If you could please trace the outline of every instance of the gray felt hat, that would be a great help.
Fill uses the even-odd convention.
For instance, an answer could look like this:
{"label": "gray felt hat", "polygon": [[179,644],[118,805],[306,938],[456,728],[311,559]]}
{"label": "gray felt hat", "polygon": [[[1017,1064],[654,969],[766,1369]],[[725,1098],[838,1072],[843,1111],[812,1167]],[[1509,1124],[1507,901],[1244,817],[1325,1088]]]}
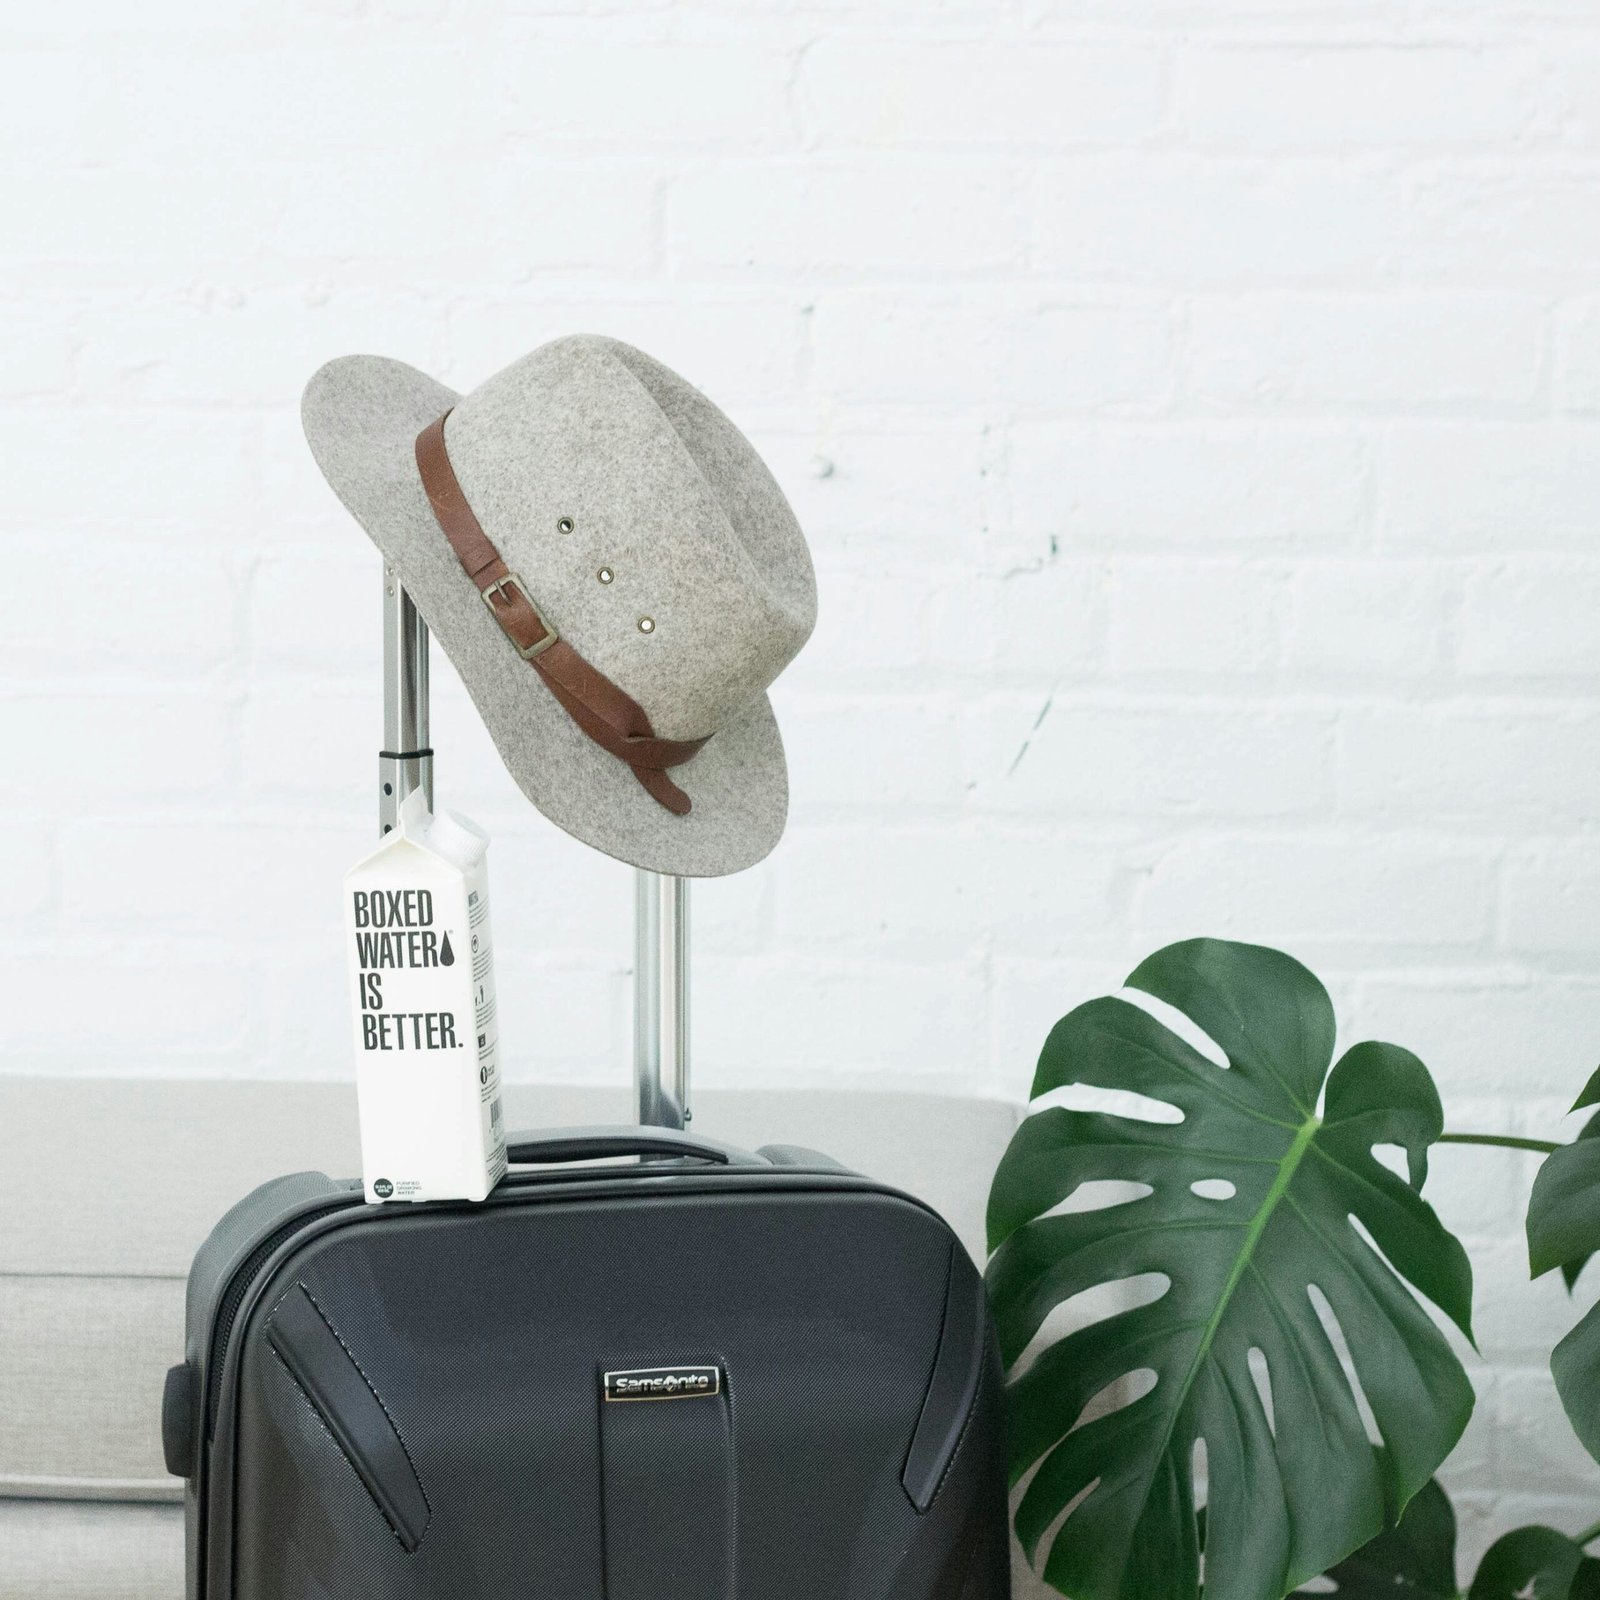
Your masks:
{"label": "gray felt hat", "polygon": [[[621,860],[660,872],[706,877],[733,872],[763,859],[781,836],[788,805],[783,748],[766,689],[810,635],[815,619],[815,580],[804,537],[780,489],[751,445],[713,403],[662,364],[619,341],[576,335],[541,346],[463,397],[402,362],[374,356],[341,357],[314,374],[302,400],[305,432],[321,472],[397,573],[468,689],[515,781],[540,811],[573,836]],[[585,661],[642,707],[657,741],[706,741],[670,774],[691,804],[681,816],[653,798],[628,764],[586,734],[507,633],[445,536],[418,471],[417,436],[448,411],[442,437],[461,495],[538,612]]]}

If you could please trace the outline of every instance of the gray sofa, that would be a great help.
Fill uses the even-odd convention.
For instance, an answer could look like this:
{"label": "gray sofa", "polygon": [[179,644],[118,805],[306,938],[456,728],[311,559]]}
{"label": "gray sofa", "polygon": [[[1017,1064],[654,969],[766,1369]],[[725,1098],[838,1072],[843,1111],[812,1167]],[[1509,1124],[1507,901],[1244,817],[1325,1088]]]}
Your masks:
{"label": "gray sofa", "polygon": [[[254,1184],[279,1173],[310,1168],[353,1177],[358,1170],[353,1088],[346,1084],[0,1078],[0,1600],[178,1600],[183,1591],[180,1486],[162,1467],[157,1414],[165,1369],[181,1357],[184,1280],[191,1256],[215,1219]],[[926,1199],[945,1215],[980,1262],[987,1181],[1017,1122],[1017,1108],[999,1102],[894,1094],[708,1091],[697,1098],[696,1128],[744,1146],[781,1141],[812,1146]],[[508,1120],[513,1127],[628,1120],[625,1092],[520,1086],[509,1091]],[[1019,1565],[1018,1596],[1045,1595]]]}

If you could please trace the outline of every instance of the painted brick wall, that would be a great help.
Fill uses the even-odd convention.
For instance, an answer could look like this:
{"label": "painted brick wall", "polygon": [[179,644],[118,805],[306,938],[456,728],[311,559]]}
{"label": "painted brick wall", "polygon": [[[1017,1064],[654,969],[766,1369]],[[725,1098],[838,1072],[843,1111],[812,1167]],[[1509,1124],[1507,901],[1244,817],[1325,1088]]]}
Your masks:
{"label": "painted brick wall", "polygon": [[[298,1076],[348,1073],[333,886],[370,837],[378,716],[376,559],[317,477],[297,432],[298,388],[322,359],[357,348],[402,356],[466,386],[548,335],[590,328],[638,341],[711,391],[765,450],[814,540],[823,602],[817,637],[777,694],[794,770],[791,835],[766,867],[696,891],[697,1056],[701,1081],[899,1085],[1020,1095],[1046,1025],[1168,938],[1207,931],[1282,943],[1329,978],[1349,1030],[1410,1042],[1441,1078],[1457,1126],[1551,1132],[1600,1046],[1600,839],[1592,823],[1600,744],[1600,17],[1586,0],[878,0],[702,4],[608,0],[68,0],[0,20],[5,583],[0,584],[1,993],[8,1069]],[[626,1071],[629,877],[529,815],[450,681],[435,695],[441,795],[492,827],[501,977],[513,1073],[589,1080]],[[1600,1480],[1561,1427],[1541,1360],[1570,1314],[1558,1289],[1519,1285],[1525,1159],[1442,1153],[1436,1199],[1471,1242],[1482,1280],[1483,1402],[1458,1469],[1474,1544],[1515,1518],[1594,1521]]]}

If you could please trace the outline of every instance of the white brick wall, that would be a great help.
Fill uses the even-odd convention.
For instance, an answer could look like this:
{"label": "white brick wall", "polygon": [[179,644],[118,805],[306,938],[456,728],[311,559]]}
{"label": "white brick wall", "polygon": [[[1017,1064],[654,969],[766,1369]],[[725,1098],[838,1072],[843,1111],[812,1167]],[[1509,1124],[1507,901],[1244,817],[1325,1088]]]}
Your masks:
{"label": "white brick wall", "polygon": [[[1327,974],[1350,1030],[1402,1038],[1428,1058],[1461,1125],[1549,1133],[1600,1047],[1594,780],[1600,775],[1600,17],[1586,0],[658,0],[67,0],[0,20],[4,496],[0,496],[0,801],[5,807],[0,983],[8,1069],[346,1076],[333,884],[368,840],[377,721],[375,564],[298,439],[297,391],[321,359],[355,348],[404,356],[464,386],[548,335],[590,327],[638,341],[711,390],[767,452],[814,540],[823,597],[818,637],[779,691],[795,781],[791,835],[767,866],[696,891],[701,1080],[902,1084],[1020,1094],[1047,1024],[1166,938],[1207,930],[1283,943]],[[436,705],[441,794],[493,827],[506,1027],[515,1075],[620,1077],[626,1038],[628,876],[530,816],[444,671]],[[1560,1428],[1541,1359],[1571,1314],[1558,1288],[1519,1284],[1528,1161],[1452,1149],[1437,1159],[1437,1199],[1479,1262],[1485,1402],[1457,1471],[1474,1546],[1515,1517],[1594,1521],[1600,1480]]]}

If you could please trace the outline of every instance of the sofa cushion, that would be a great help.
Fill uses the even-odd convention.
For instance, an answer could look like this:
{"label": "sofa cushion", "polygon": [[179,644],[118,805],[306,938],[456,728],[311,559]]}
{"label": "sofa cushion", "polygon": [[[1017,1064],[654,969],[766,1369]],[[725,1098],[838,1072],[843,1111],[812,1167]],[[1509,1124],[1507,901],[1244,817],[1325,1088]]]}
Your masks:
{"label": "sofa cushion", "polygon": [[[359,1169],[354,1093],[348,1084],[0,1078],[0,1119],[8,1155],[0,1176],[0,1495],[85,1499],[178,1499],[181,1487],[163,1468],[157,1423],[165,1369],[182,1358],[184,1281],[191,1258],[215,1220],[244,1193],[270,1176],[310,1168],[353,1177]],[[977,1260],[982,1260],[983,1212],[989,1177],[1016,1123],[1017,1110],[1005,1103],[896,1094],[708,1090],[696,1098],[696,1127],[741,1146],[779,1141],[810,1146],[925,1199],[948,1218]],[[515,1086],[508,1091],[507,1119],[512,1127],[627,1121],[631,1110],[626,1090]]]}
{"label": "sofa cushion", "polygon": [[0,1498],[0,1600],[180,1600],[184,1592],[184,1528],[182,1507],[170,1505],[114,1504]]}
{"label": "sofa cushion", "polygon": [[0,1278],[0,1466],[0,1493],[128,1499],[180,1499],[181,1483],[166,1474],[161,1455],[158,1424],[165,1369],[183,1356],[184,1283],[176,1277],[90,1276],[62,1274]]}

